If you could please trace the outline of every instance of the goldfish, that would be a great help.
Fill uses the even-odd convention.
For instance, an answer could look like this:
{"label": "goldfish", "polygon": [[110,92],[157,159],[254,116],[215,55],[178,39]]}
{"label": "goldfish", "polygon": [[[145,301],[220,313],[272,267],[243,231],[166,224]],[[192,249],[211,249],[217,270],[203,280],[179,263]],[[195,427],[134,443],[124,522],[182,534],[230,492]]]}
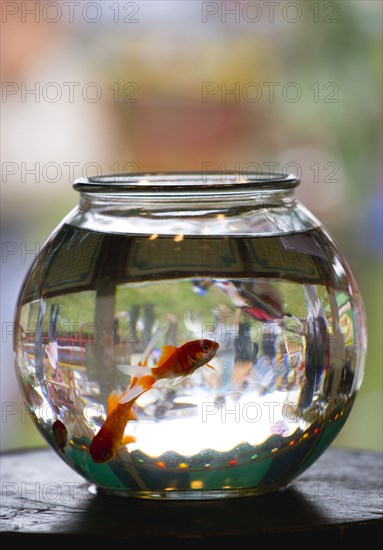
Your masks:
{"label": "goldfish", "polygon": [[[110,460],[115,456],[122,445],[126,445],[135,441],[134,436],[124,436],[125,429],[128,422],[137,419],[133,409],[135,403],[139,396],[149,389],[152,384],[152,378],[140,376],[143,374],[141,370],[138,377],[132,379],[129,387],[125,392],[120,395],[115,391],[111,392],[108,399],[106,420],[95,437],[92,440],[89,450],[94,462],[99,463],[104,463]],[[167,325],[156,333],[150,341],[145,350],[139,365],[144,368],[156,342],[167,331]],[[121,401],[134,387],[140,379],[139,391],[123,402]]]}
{"label": "goldfish", "polygon": [[214,356],[219,346],[216,342],[205,339],[191,341],[179,347],[169,346],[162,346],[162,355],[154,367],[147,367],[147,361],[153,346],[153,340],[148,346],[143,359],[138,365],[119,365],[120,370],[133,376],[130,386],[121,396],[115,391],[110,394],[108,400],[106,420],[92,441],[89,451],[95,463],[104,463],[114,458],[121,446],[126,445],[135,441],[134,436],[124,436],[125,429],[128,422],[137,419],[133,409],[135,403],[140,396],[151,388],[159,380],[176,378],[180,376],[184,377],[190,375],[198,368],[208,363]]}
{"label": "goldfish", "polygon": [[140,392],[141,382],[141,378],[146,385],[151,380],[153,386],[157,381],[166,379],[168,380],[180,377],[182,379],[192,374],[199,368],[205,365],[211,368],[215,368],[208,364],[208,363],[215,355],[219,347],[218,343],[212,340],[206,339],[198,339],[186,343],[178,347],[165,345],[161,348],[162,352],[160,357],[156,364],[152,367],[146,367],[130,365],[119,365],[118,368],[123,372],[139,378],[135,380],[135,386],[122,400],[123,403],[133,399],[136,394]]}
{"label": "goldfish", "polygon": [[52,427],[52,432],[53,438],[58,448],[62,451],[64,451],[64,449],[67,443],[68,438],[68,434],[67,430],[65,426],[60,420],[57,419],[53,422]]}
{"label": "goldfish", "polygon": [[133,407],[137,398],[151,387],[152,381],[151,377],[147,377],[146,382],[143,376],[140,380],[140,393],[128,401],[123,403],[121,401],[126,392],[121,395],[116,392],[111,392],[108,399],[107,414],[106,420],[97,434],[92,440],[89,450],[91,456],[94,462],[99,463],[104,463],[114,458],[121,446],[126,445],[135,441],[135,436],[124,436],[124,432],[128,421],[137,420]]}

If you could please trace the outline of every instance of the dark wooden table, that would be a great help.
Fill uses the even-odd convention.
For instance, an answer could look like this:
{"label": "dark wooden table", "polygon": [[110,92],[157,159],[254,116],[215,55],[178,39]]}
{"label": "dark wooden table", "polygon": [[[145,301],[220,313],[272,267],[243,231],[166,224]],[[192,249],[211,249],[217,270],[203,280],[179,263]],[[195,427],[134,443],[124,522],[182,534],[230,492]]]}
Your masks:
{"label": "dark wooden table", "polygon": [[252,548],[267,548],[287,544],[300,548],[303,543],[308,550],[332,543],[341,548],[351,545],[357,540],[365,540],[367,545],[376,537],[382,538],[382,457],[380,453],[330,449],[308,470],[286,489],[267,495],[214,501],[152,501],[90,494],[88,484],[74,472],[50,449],[1,454],[2,508],[0,542],[35,542],[40,545],[54,545],[60,540],[96,545],[100,543],[103,547],[118,542],[134,544],[153,543],[182,548],[228,543],[232,544],[251,543]]}

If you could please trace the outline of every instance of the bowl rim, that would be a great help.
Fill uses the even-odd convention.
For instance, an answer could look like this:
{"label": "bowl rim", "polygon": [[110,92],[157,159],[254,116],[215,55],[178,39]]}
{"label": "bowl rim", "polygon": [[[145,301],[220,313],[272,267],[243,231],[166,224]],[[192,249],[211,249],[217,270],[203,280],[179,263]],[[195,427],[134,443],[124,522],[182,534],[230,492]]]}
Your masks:
{"label": "bowl rim", "polygon": [[238,191],[253,191],[261,190],[278,191],[292,189],[300,184],[300,178],[292,173],[276,172],[252,172],[242,175],[233,170],[220,172],[206,171],[179,171],[157,172],[145,172],[104,174],[78,178],[73,183],[74,189],[81,192],[92,193],[115,193],[132,191],[145,193],[152,192],[166,192],[179,193],[201,192]]}

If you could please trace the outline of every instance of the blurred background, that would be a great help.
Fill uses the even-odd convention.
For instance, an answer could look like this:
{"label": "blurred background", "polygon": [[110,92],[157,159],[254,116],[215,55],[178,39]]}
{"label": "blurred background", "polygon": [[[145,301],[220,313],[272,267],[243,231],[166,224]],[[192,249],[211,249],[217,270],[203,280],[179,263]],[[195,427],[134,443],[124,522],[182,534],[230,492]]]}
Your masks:
{"label": "blurred background", "polygon": [[364,382],[349,419],[332,446],[360,449],[382,450],[382,36],[382,3],[377,1],[301,2],[142,1],[128,2],[2,2],[1,63],[2,74],[1,133],[1,229],[2,249],[1,272],[1,399],[2,403],[1,450],[47,445],[30,420],[23,404],[14,372],[12,342],[14,308],[21,283],[36,253],[61,219],[77,204],[78,196],[71,184],[77,177],[101,173],[174,170],[233,169],[246,173],[246,169],[282,170],[297,173],[302,181],[296,196],[323,222],[344,251],[364,299],[368,330],[368,349]]}

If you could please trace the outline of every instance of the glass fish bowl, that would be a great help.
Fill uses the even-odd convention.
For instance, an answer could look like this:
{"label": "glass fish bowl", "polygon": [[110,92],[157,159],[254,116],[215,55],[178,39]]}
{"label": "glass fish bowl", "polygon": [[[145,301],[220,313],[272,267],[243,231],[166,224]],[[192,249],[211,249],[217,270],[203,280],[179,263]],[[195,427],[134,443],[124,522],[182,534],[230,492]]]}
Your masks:
{"label": "glass fish bowl", "polygon": [[210,499],[256,495],[282,489],[301,474],[326,450],[344,425],[362,383],[367,339],[364,310],[358,287],[343,254],[328,231],[294,196],[299,180],[291,174],[251,174],[243,178],[233,173],[156,173],[80,178],[72,184],[79,195],[79,203],[48,237],[30,269],[20,291],[15,316],[15,358],[17,377],[37,428],[59,456],[89,483],[89,491],[139,498],[164,499]]}

